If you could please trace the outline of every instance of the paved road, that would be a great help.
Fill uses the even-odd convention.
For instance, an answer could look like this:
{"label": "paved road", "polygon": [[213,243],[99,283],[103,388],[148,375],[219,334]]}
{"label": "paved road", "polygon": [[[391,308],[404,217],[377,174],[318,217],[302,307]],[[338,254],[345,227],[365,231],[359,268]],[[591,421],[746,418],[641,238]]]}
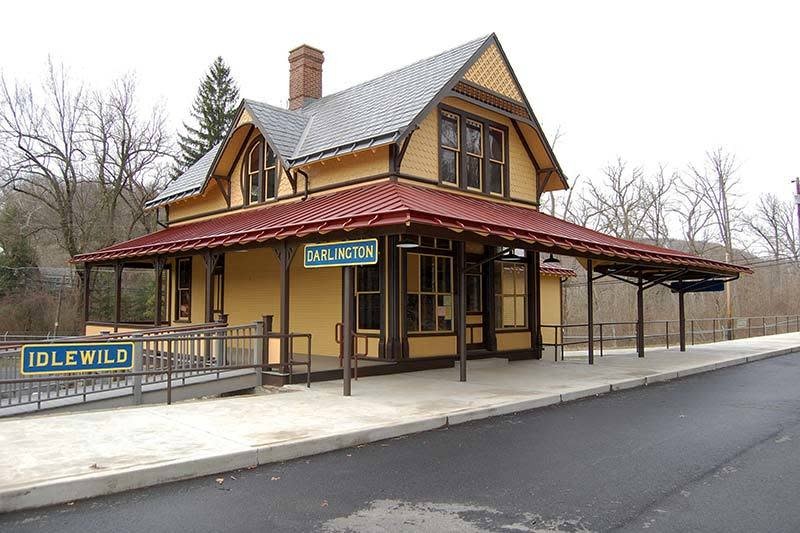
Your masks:
{"label": "paved road", "polygon": [[38,510],[0,516],[0,531],[118,532],[205,531],[578,531],[613,530],[755,532],[800,532],[800,360],[799,353],[663,384],[354,448],[305,459]]}

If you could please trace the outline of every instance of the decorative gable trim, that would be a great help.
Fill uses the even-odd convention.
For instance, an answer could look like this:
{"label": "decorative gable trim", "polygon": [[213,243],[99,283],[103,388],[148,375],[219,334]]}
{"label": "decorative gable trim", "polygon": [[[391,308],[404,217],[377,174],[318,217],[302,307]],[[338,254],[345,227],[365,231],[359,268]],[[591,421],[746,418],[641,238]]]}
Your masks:
{"label": "decorative gable trim", "polygon": [[472,99],[510,114],[524,119],[530,121],[532,117],[524,105],[511,101],[499,94],[492,92],[468,82],[460,81],[453,87],[453,92],[466,96]]}
{"label": "decorative gable trim", "polygon": [[[207,175],[205,181],[199,191],[200,195],[204,192],[211,179],[220,177],[228,180],[231,176],[218,176],[214,175],[214,170],[226,149],[234,133],[240,128],[248,126],[253,127],[262,135],[265,141],[276,155],[282,168],[286,169],[291,168],[284,156],[277,148],[275,144],[270,137],[264,125],[259,121],[258,116],[250,107],[247,101],[243,99],[236,116],[213,161],[210,167]],[[244,140],[245,146],[248,142],[252,135],[252,131],[248,131]],[[234,160],[234,167],[236,162],[241,156],[242,152],[242,148],[240,148]]]}
{"label": "decorative gable trim", "polygon": [[515,79],[504,56],[496,44],[487,48],[473,63],[464,75],[464,79],[475,84],[489,89],[494,92],[520,103],[524,103],[524,97],[521,89]]}

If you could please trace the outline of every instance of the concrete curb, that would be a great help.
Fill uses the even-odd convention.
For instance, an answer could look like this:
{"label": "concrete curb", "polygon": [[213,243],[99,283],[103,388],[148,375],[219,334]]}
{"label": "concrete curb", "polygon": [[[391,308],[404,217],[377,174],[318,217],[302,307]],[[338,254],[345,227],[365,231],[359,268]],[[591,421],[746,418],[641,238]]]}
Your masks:
{"label": "concrete curb", "polygon": [[0,513],[51,505],[136,489],[175,481],[200,477],[217,473],[255,466],[257,462],[257,450],[244,450],[236,452],[144,466],[140,466],[108,472],[100,472],[55,480],[28,486],[18,486],[0,490]]}
{"label": "concrete curb", "polygon": [[634,378],[632,379],[615,382],[611,384],[611,391],[617,391],[646,386],[646,378]]}
{"label": "concrete curb", "polygon": [[561,401],[562,403],[585,398],[591,396],[605,394],[611,391],[611,384],[607,385],[597,386],[565,393],[561,394]]}
{"label": "concrete curb", "polygon": [[397,423],[371,427],[345,433],[285,442],[242,450],[218,455],[198,457],[185,460],[139,466],[108,472],[103,471],[26,486],[15,486],[0,490],[0,513],[57,504],[203,476],[324,453],[349,447],[512,413],[526,411],[617,391],[639,387],[692,375],[797,352],[799,346],[769,351],[678,371],[663,372],[640,378],[634,378],[543,397],[525,399],[492,406],[465,410],[444,415],[401,421]]}
{"label": "concrete curb", "polygon": [[495,406],[467,410],[448,415],[447,420],[448,425],[457,425],[472,421],[480,420],[492,417],[505,415],[513,413],[526,411],[561,403],[561,396],[557,394],[544,397],[511,402]]}
{"label": "concrete curb", "polygon": [[661,382],[673,380],[678,378],[678,371],[672,371],[656,374],[650,375],[645,377],[645,384],[648,385]]}
{"label": "concrete curb", "polygon": [[310,456],[350,447],[440,428],[447,425],[447,416],[438,416],[408,421],[397,424],[372,427],[341,434],[328,435],[322,437],[305,439],[260,447],[257,448],[257,464],[260,465],[290,460],[301,457]]}

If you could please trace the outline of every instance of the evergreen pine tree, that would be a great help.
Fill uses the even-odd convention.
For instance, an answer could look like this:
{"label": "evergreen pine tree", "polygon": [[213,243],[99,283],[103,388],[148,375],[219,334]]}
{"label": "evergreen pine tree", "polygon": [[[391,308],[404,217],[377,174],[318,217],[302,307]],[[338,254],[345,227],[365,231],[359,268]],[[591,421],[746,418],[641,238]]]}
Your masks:
{"label": "evergreen pine tree", "polygon": [[239,100],[239,91],[236,83],[231,74],[230,69],[221,57],[217,57],[200,85],[192,107],[191,116],[197,126],[193,127],[184,123],[185,134],[179,134],[179,144],[181,151],[178,162],[182,171],[192,165],[212,147],[222,140],[234,117]]}

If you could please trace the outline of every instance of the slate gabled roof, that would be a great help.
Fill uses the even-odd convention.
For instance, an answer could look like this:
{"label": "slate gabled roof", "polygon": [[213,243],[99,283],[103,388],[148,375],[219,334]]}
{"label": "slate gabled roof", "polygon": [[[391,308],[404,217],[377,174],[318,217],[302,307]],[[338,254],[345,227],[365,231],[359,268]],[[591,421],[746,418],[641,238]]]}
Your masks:
{"label": "slate gabled roof", "polygon": [[215,158],[220,148],[222,143],[218,143],[182,174],[175,179],[169,182],[166,188],[155,198],[150,200],[145,203],[145,208],[152,208],[196,194],[202,187],[205,181],[211,165]]}
{"label": "slate gabled roof", "polygon": [[290,158],[296,164],[313,159],[326,151],[338,149],[346,151],[351,144],[387,137],[398,136],[473,56],[491,36],[485,36],[452,49],[331,95],[326,96],[303,107],[300,112],[310,118],[308,130]]}
{"label": "slate gabled roof", "polygon": [[[300,109],[293,111],[246,99],[242,105],[251,111],[257,124],[269,138],[285,165],[293,166],[396,141],[446,85],[457,75],[494,35],[487,35],[428,58],[312,102]],[[202,169],[201,161],[206,161],[206,173],[219,148],[215,147],[213,156],[207,155],[174,182],[160,195],[148,203],[146,207],[154,207],[199,192],[206,176],[201,179],[197,175]],[[177,196],[170,191],[181,189],[182,194]]]}
{"label": "slate gabled roof", "polygon": [[245,106],[250,109],[254,116],[255,121],[263,127],[276,149],[284,159],[291,157],[300,141],[309,122],[309,118],[302,113],[251,100],[244,99]]}

